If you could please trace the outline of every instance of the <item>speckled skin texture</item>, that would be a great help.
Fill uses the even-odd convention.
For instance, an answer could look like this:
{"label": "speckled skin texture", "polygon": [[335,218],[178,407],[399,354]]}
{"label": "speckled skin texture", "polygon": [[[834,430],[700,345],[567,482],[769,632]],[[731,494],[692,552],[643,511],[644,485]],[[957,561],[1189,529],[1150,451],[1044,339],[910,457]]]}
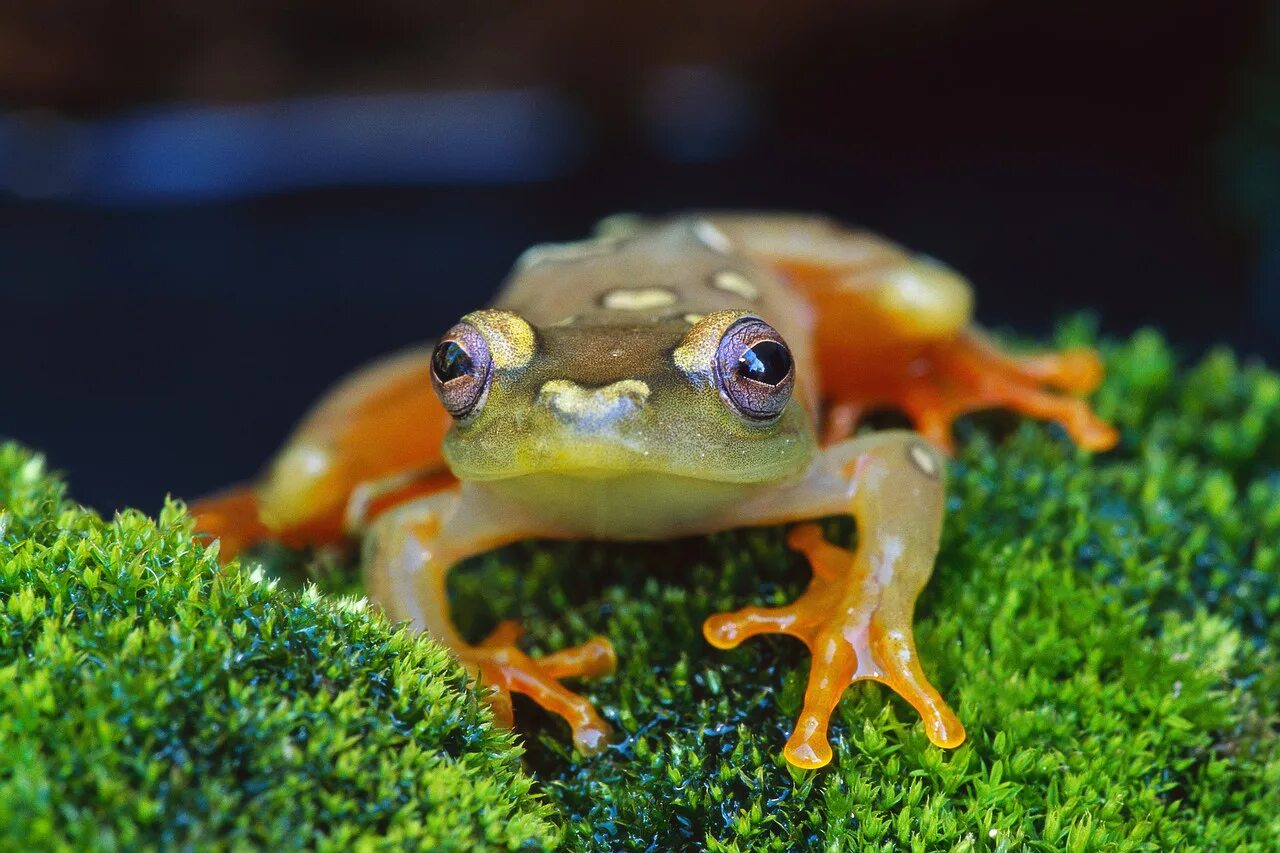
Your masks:
{"label": "speckled skin texture", "polygon": [[[238,545],[271,535],[298,541],[326,541],[346,529],[364,533],[366,589],[389,614],[441,638],[488,684],[499,718],[511,722],[510,692],[521,692],[568,720],[580,751],[595,752],[608,741],[609,727],[592,706],[560,682],[609,670],[614,651],[601,639],[534,661],[519,650],[517,628],[506,623],[478,646],[462,642],[449,617],[444,579],[459,560],[524,537],[650,539],[851,514],[859,527],[856,552],[824,542],[811,525],[798,526],[791,540],[815,569],[811,590],[787,607],[714,615],[703,628],[708,641],[725,649],[764,632],[803,639],[814,655],[803,709],[784,752],[793,765],[818,768],[831,760],[826,722],[849,684],[865,678],[886,683],[920,711],[932,742],[948,748],[964,741],[963,727],[924,675],[912,638],[912,610],[933,566],[943,514],[944,457],[954,417],[976,408],[1004,406],[1060,422],[1081,444],[1102,450],[1116,437],[1082,402],[1044,389],[1089,390],[1101,377],[1096,357],[1086,350],[1019,358],[1003,353],[971,326],[972,294],[962,277],[937,262],[816,217],[712,213],[649,221],[611,217],[585,242],[534,247],[523,255],[493,307],[467,315],[447,338],[477,350],[464,377],[431,376],[425,354],[371,369],[340,386],[296,432],[256,492],[234,492],[196,508],[203,526]],[[740,372],[746,350],[759,338],[786,349],[785,377],[752,384]],[[887,405],[903,408],[926,436],[897,431],[851,438],[863,410]],[[432,381],[457,414],[452,423],[428,394]],[[385,446],[410,431],[412,448]]]}

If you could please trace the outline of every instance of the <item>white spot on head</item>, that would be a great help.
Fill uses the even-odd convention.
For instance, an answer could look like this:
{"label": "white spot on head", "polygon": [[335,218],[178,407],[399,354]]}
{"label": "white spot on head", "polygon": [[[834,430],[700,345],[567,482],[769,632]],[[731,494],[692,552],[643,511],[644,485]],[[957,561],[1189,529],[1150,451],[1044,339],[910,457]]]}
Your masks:
{"label": "white spot on head", "polygon": [[665,307],[675,304],[678,298],[672,290],[656,287],[646,287],[642,288],[622,288],[607,292],[601,298],[601,305],[608,309],[637,311]]}
{"label": "white spot on head", "polygon": [[713,274],[711,282],[716,289],[731,293],[749,301],[755,300],[759,294],[757,286],[743,273],[733,270],[723,270]]}
{"label": "white spot on head", "polygon": [[724,232],[708,220],[697,220],[693,225],[693,231],[696,238],[705,246],[715,252],[726,255],[733,252],[733,243]]}
{"label": "white spot on head", "polygon": [[682,316],[684,320],[691,325],[695,325],[703,319],[705,315],[696,313],[688,313]]}

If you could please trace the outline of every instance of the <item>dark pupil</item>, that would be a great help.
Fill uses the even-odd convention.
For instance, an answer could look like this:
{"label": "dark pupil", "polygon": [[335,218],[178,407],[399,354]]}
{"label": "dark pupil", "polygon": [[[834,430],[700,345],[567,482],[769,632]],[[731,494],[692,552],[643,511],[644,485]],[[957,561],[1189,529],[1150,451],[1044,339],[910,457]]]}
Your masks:
{"label": "dark pupil", "polygon": [[435,349],[432,360],[433,369],[441,382],[445,383],[457,378],[471,374],[473,370],[473,363],[470,357],[460,345],[453,341],[449,341],[442,344]]}
{"label": "dark pupil", "polygon": [[774,341],[760,341],[745,351],[738,361],[737,370],[740,376],[769,385],[776,385],[783,381],[791,370],[792,360],[788,350],[784,345]]}

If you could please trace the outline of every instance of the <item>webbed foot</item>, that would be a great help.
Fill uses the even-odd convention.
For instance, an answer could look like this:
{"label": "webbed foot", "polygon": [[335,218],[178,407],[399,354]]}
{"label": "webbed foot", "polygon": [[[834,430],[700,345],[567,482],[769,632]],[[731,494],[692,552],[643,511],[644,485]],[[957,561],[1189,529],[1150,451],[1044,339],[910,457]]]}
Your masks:
{"label": "webbed foot", "polygon": [[1104,375],[1101,361],[1094,349],[1075,348],[1018,357],[1001,349],[981,331],[970,327],[951,340],[932,343],[914,366],[912,377],[893,387],[880,389],[873,400],[836,400],[829,410],[824,437],[828,443],[850,436],[861,412],[870,406],[889,405],[902,409],[920,432],[940,447],[953,452],[952,424],[965,413],[988,408],[1003,408],[1038,419],[1057,422],[1079,446],[1092,451],[1107,451],[1118,442],[1118,432],[1094,412],[1088,402],[1075,395],[1094,391]]}
{"label": "webbed foot", "polygon": [[607,745],[611,730],[589,701],[561,685],[560,680],[567,678],[583,678],[609,674],[616,668],[616,656],[610,643],[605,637],[596,637],[581,645],[565,649],[536,660],[515,646],[522,632],[516,621],[502,621],[489,636],[477,646],[464,647],[455,651],[463,663],[477,670],[481,681],[490,691],[488,699],[500,724],[510,727],[514,724],[511,693],[520,693],[528,696],[541,707],[565,719],[572,729],[575,747],[584,755],[597,754]]}
{"label": "webbed foot", "polygon": [[826,735],[832,713],[847,688],[856,681],[871,680],[886,684],[910,703],[922,716],[930,742],[951,749],[964,741],[964,727],[922,672],[915,650],[910,609],[883,605],[890,579],[882,576],[883,563],[856,561],[854,553],[826,542],[817,524],[801,524],[789,532],[788,545],[806,555],[815,574],[806,592],[792,604],[774,608],[748,607],[735,612],[712,615],[704,624],[704,635],[711,644],[722,649],[733,648],[749,638],[765,634],[784,634],[802,640],[813,655],[803,708],[783,753],[789,762],[807,770],[827,765],[833,754]]}

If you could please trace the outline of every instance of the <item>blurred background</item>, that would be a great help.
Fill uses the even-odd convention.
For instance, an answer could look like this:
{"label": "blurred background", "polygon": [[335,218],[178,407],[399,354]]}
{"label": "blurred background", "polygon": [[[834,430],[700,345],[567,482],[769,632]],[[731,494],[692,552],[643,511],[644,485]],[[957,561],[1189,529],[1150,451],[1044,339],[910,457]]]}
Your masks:
{"label": "blurred background", "polygon": [[1190,357],[1218,342],[1275,363],[1280,356],[1280,14],[1271,2],[1090,0],[1065,5],[1008,0],[718,0],[700,3],[640,2],[437,3],[426,0],[312,0],[308,4],[54,0],[0,5],[0,433],[44,450],[70,476],[77,497],[105,511],[129,504],[154,512],[168,492],[189,498],[254,474],[304,410],[336,377],[373,356],[434,336],[491,295],[520,251],[533,242],[574,239],[609,212],[736,206],[826,211],[947,261],[975,281],[982,322],[1026,334],[1046,334],[1058,319],[1083,309],[1114,335],[1156,325]]}

